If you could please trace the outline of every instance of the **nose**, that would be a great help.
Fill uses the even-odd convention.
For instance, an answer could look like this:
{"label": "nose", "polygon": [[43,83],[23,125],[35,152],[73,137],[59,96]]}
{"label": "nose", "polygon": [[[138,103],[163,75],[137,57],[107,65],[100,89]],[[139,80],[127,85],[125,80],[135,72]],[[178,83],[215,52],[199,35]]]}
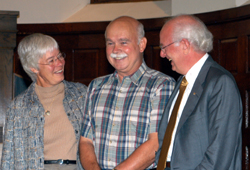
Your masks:
{"label": "nose", "polygon": [[162,51],[164,50],[160,50],[160,56],[163,58],[167,57],[166,56],[165,52]]}
{"label": "nose", "polygon": [[118,44],[114,44],[114,46],[112,52],[114,53],[118,53],[121,49],[120,50],[120,45]]}

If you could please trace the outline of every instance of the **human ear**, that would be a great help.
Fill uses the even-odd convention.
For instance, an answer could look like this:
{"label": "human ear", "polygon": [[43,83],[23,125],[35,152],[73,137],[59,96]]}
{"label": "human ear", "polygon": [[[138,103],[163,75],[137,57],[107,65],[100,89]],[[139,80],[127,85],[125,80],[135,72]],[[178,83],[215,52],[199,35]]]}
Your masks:
{"label": "human ear", "polygon": [[31,71],[36,74],[39,72],[38,70],[34,68],[30,68]]}
{"label": "human ear", "polygon": [[139,46],[141,54],[142,53],[143,53],[146,47],[147,41],[147,40],[144,36],[140,41]]}
{"label": "human ear", "polygon": [[184,53],[184,54],[188,54],[190,51],[191,46],[190,42],[186,39],[182,39],[180,43],[182,45],[182,49]]}

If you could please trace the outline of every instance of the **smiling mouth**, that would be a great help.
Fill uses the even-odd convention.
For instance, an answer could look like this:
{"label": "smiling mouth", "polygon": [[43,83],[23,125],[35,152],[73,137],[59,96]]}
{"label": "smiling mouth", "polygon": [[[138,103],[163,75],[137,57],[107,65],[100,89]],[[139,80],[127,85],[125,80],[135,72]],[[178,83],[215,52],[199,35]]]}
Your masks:
{"label": "smiling mouth", "polygon": [[117,57],[114,59],[120,60],[126,57]]}
{"label": "smiling mouth", "polygon": [[57,71],[54,73],[59,73],[63,72],[63,68],[62,70]]}
{"label": "smiling mouth", "polygon": [[123,53],[118,54],[112,53],[111,52],[110,57],[118,60],[124,59],[123,58],[127,57],[127,54]]}
{"label": "smiling mouth", "polygon": [[170,61],[172,61],[172,59],[167,59]]}

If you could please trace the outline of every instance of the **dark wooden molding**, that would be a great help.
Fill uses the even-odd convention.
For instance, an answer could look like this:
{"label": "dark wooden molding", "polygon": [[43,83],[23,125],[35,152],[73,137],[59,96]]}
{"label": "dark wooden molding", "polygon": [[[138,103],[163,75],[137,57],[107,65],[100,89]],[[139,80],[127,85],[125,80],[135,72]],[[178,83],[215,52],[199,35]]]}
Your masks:
{"label": "dark wooden molding", "polygon": [[117,3],[132,2],[139,2],[154,1],[160,1],[158,0],[91,0],[91,4],[104,3]]}

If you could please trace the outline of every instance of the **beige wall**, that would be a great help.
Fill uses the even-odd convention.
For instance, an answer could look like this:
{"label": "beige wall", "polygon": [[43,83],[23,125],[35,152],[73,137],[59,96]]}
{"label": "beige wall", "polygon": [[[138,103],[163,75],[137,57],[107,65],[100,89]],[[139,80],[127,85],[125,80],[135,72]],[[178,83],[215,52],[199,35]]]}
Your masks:
{"label": "beige wall", "polygon": [[172,3],[172,15],[174,15],[182,13],[186,13],[190,14],[201,13],[207,12],[214,11],[231,8],[236,7],[235,0],[173,0]]}
{"label": "beige wall", "polygon": [[200,13],[225,9],[231,8],[249,3],[250,0],[172,0],[154,1],[148,2],[126,3],[90,4],[89,6],[90,0],[44,0],[40,1],[28,0],[0,0],[0,10],[4,10],[19,11],[20,15],[16,22],[21,23],[50,23],[73,22],[98,21],[108,21],[112,20],[117,17],[123,15],[129,15],[134,17],[138,19],[149,18],[157,18],[174,15],[181,13],[190,13],[188,14]]}
{"label": "beige wall", "polygon": [[61,22],[78,11],[83,8],[88,4],[89,4],[90,0],[0,0],[0,10],[20,11],[20,15],[17,20],[17,23],[54,23]]}
{"label": "beige wall", "polygon": [[169,16],[171,15],[171,0],[166,0],[164,1],[155,1],[143,2],[123,3],[95,4],[87,5],[87,6],[65,20],[63,21],[65,22],[69,22],[88,21],[108,21],[112,20],[117,17],[126,15],[131,16],[138,19],[153,18],[157,18]]}

